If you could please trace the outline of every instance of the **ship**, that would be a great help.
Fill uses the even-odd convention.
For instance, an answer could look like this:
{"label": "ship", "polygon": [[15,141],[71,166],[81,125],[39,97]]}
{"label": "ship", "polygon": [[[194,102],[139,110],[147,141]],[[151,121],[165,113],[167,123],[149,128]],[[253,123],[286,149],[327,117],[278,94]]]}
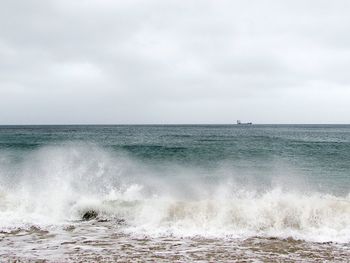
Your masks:
{"label": "ship", "polygon": [[250,122],[244,123],[239,120],[237,120],[237,125],[252,125],[252,122]]}

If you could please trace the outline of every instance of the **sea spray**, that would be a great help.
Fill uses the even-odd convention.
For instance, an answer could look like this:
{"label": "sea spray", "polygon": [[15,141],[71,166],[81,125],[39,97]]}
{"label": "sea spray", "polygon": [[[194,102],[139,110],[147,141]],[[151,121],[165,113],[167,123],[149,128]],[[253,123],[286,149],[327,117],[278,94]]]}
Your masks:
{"label": "sea spray", "polygon": [[174,164],[158,169],[163,164],[157,164],[155,168],[122,152],[113,152],[93,144],[70,143],[63,145],[42,147],[29,153],[19,161],[7,160],[12,166],[1,169],[0,224],[1,229],[28,227],[35,225],[42,227],[62,226],[82,219],[83,212],[89,210],[96,211],[97,217],[114,222],[124,221],[121,231],[137,235],[162,236],[166,235],[175,236],[231,237],[246,238],[254,236],[304,239],[312,241],[323,241],[350,242],[350,195],[340,196],[315,191],[311,192],[300,191],[294,187],[276,183],[266,184],[262,190],[257,180],[255,190],[252,182],[245,188],[240,180],[236,180],[238,172],[224,165],[209,171],[196,167],[184,167]]}

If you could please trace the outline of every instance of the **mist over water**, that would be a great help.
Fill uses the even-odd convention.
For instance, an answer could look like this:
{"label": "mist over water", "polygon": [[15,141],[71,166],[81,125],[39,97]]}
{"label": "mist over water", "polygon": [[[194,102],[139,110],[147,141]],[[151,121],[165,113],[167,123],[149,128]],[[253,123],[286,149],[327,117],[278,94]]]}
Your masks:
{"label": "mist over water", "polygon": [[[97,209],[101,216],[119,218],[127,221],[125,230],[153,234],[241,236],[249,235],[296,236],[301,238],[348,241],[350,208],[348,186],[349,178],[344,166],[349,166],[347,162],[341,162],[341,152],[348,154],[350,132],[348,127],[263,127],[239,129],[235,127],[178,127],[152,126],[78,127],[43,127],[17,128],[9,127],[1,129],[1,140],[2,146],[0,158],[2,228],[35,224],[63,224],[70,220],[78,220],[86,209]],[[316,148],[318,156],[310,155]],[[310,159],[314,163],[306,162],[303,158]],[[325,159],[332,169],[325,166]]]}
{"label": "mist over water", "polygon": [[253,237],[270,238],[289,238],[314,242],[334,242],[346,244],[350,241],[350,207],[349,182],[350,126],[257,126],[241,128],[233,126],[47,126],[35,127],[0,127],[0,232],[7,233],[20,230],[30,231],[33,227],[47,231],[59,232],[71,225],[83,227],[82,217],[86,211],[97,211],[97,219],[113,227],[117,227],[119,233],[135,236],[186,238],[234,238],[245,239]]}

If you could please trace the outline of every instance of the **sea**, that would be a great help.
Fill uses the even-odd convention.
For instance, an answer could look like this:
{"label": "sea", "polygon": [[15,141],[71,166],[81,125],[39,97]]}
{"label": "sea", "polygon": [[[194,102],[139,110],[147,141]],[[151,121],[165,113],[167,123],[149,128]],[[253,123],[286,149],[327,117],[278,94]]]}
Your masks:
{"label": "sea", "polygon": [[47,126],[0,126],[0,262],[350,262],[350,125],[91,125]]}

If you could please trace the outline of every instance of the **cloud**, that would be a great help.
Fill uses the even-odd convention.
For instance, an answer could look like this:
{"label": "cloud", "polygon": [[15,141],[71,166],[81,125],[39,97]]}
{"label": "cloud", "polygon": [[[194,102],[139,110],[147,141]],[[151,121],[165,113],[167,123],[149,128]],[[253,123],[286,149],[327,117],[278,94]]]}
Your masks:
{"label": "cloud", "polygon": [[315,123],[350,122],[350,109],[346,108],[349,95],[350,78],[347,70],[350,65],[350,20],[349,15],[350,3],[344,0],[334,1],[214,1],[127,1],[96,0],[78,1],[59,0],[41,1],[31,0],[25,1],[12,0],[0,2],[0,122],[4,124],[25,123],[230,123],[240,118],[262,123]]}

